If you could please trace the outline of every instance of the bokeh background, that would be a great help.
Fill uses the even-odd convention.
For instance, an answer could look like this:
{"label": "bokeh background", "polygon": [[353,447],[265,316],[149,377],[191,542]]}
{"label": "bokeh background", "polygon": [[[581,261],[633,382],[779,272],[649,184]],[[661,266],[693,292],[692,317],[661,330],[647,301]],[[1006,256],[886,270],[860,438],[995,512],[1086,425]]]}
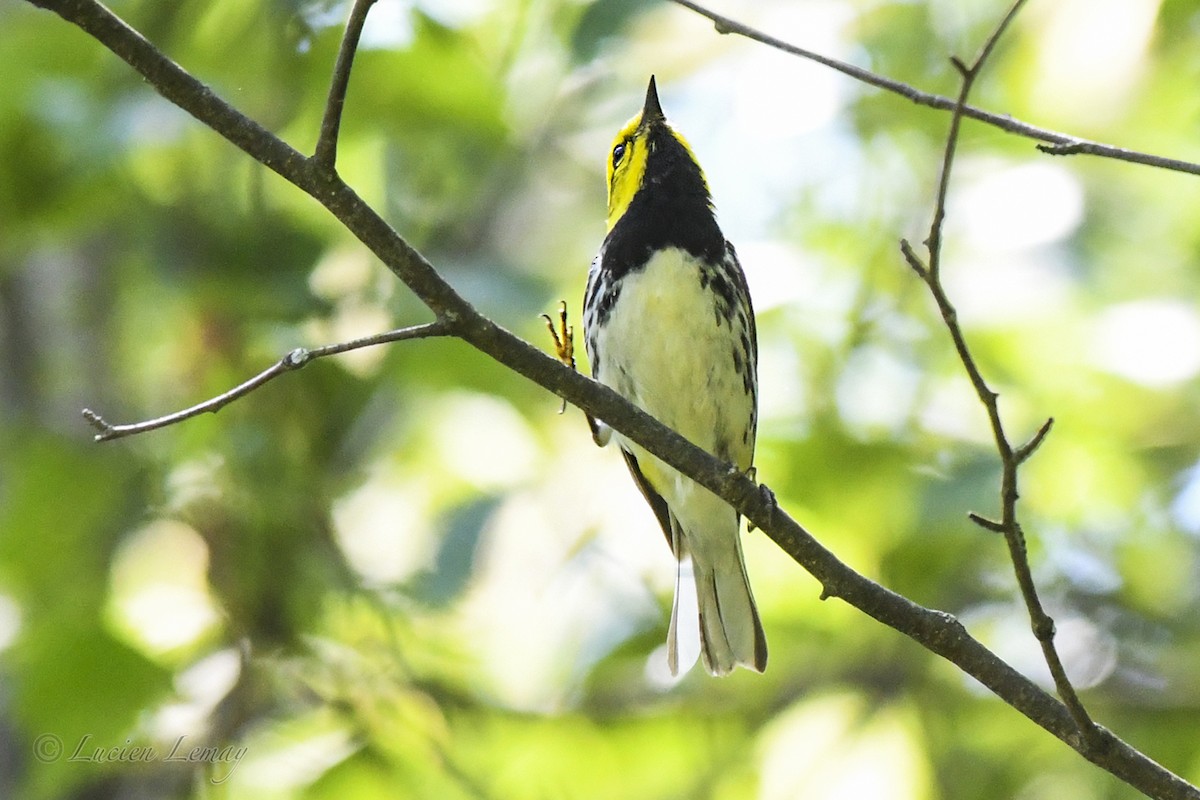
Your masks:
{"label": "bokeh background", "polygon": [[[663,649],[674,569],[661,536],[615,452],[593,447],[580,413],[456,341],[413,341],[316,363],[211,416],[121,442],[94,444],[80,408],[133,422],[219,394],[289,351],[429,319],[415,299],[321,208],[158,96],[115,56],[54,15],[11,0],[0,4],[0,755],[2,798],[897,798],[1123,798],[1135,795],[932,655],[837,601],[819,602],[819,585],[758,533],[746,538],[748,564],[772,649],[766,675],[668,677]],[[534,342],[549,345],[539,314],[566,298],[577,321],[587,266],[604,233],[603,163],[613,132],[640,107],[648,75],[657,73],[663,104],[705,165],[725,232],[739,246],[760,318],[762,402],[758,469],[784,506],[854,568],[921,603],[961,615],[971,631],[1029,675],[1046,680],[1001,541],[966,522],[966,511],[995,512],[999,471],[985,422],[927,295],[899,256],[898,239],[925,237],[948,117],[746,40],[718,35],[707,21],[674,4],[610,0],[380,0],[370,16],[350,89],[338,164],[342,175],[479,308]],[[1042,156],[1030,141],[967,122],[948,208],[945,281],[1016,440],[1053,415],[1055,430],[1022,474],[1022,505],[1034,569],[1069,668],[1095,718],[1194,783],[1200,779],[1200,188],[1197,177],[1104,160]],[[978,85],[976,104],[1054,129],[1165,155],[1200,161],[1200,9],[1193,0],[1031,0]],[[113,9],[224,97],[302,150],[311,151],[347,4],[290,0],[113,0]],[[1005,9],[1001,1],[810,0],[714,6],[785,39],[946,95],[958,89],[949,54],[972,55]],[[200,765],[165,759],[182,736],[184,745],[219,748]]]}

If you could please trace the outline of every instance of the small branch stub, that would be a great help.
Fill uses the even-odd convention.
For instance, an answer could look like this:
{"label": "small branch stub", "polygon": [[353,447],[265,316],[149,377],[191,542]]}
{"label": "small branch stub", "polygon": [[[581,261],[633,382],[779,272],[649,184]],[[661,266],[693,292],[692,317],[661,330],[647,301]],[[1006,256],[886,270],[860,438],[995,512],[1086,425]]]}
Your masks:
{"label": "small branch stub", "polygon": [[1028,442],[1017,449],[1014,453],[1015,460],[1019,464],[1029,459],[1040,446],[1053,426],[1054,420],[1051,416],[1045,422]]}
{"label": "small branch stub", "polygon": [[915,252],[910,243],[907,239],[900,239],[900,245],[901,251],[907,263],[910,267],[922,281],[928,281],[928,269],[926,265]]}
{"label": "small branch stub", "polygon": [[970,521],[990,532],[1001,534],[1006,532],[1005,526],[1000,522],[994,520],[974,512],[968,512],[967,516]]}
{"label": "small branch stub", "polygon": [[101,415],[89,408],[83,408],[81,414],[92,427],[98,431],[93,439],[98,442],[103,441],[107,438],[112,426],[103,419]]}

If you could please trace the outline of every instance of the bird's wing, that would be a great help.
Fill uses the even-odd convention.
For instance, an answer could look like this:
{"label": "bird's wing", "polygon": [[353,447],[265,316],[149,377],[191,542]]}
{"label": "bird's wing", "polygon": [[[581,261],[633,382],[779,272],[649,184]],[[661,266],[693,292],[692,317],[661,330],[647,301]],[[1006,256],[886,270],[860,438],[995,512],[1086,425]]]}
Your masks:
{"label": "bird's wing", "polygon": [[665,500],[650,484],[644,475],[635,456],[627,449],[621,448],[622,455],[636,484],[653,511],[673,552],[676,551],[672,529],[670,510]]}

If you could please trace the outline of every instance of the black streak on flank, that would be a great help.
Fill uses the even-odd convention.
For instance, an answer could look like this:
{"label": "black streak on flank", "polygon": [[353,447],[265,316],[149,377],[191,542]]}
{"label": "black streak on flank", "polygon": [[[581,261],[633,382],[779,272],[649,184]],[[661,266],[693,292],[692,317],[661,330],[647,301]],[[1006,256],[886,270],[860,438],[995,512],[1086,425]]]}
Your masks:
{"label": "black streak on flank", "polygon": [[599,324],[603,324],[607,319],[618,299],[621,292],[622,285],[619,283],[612,283],[600,297],[597,308],[597,317]]}
{"label": "black streak on flank", "polygon": [[720,271],[715,271],[711,277],[711,281],[713,289],[725,309],[732,309],[735,305],[735,298],[733,288],[728,278]]}

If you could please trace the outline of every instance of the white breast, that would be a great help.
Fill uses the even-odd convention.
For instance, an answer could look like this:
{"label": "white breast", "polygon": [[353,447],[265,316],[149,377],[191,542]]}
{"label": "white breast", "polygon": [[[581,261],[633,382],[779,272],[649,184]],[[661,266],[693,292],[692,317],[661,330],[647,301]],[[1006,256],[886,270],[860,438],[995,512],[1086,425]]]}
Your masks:
{"label": "white breast", "polygon": [[747,395],[733,355],[741,339],[731,320],[718,318],[712,288],[701,288],[701,262],[683,250],[673,248],[657,252],[643,269],[624,275],[617,299],[603,329],[596,332],[596,377],[702,448],[748,469],[753,450],[752,433],[747,436],[753,417],[753,399]]}

